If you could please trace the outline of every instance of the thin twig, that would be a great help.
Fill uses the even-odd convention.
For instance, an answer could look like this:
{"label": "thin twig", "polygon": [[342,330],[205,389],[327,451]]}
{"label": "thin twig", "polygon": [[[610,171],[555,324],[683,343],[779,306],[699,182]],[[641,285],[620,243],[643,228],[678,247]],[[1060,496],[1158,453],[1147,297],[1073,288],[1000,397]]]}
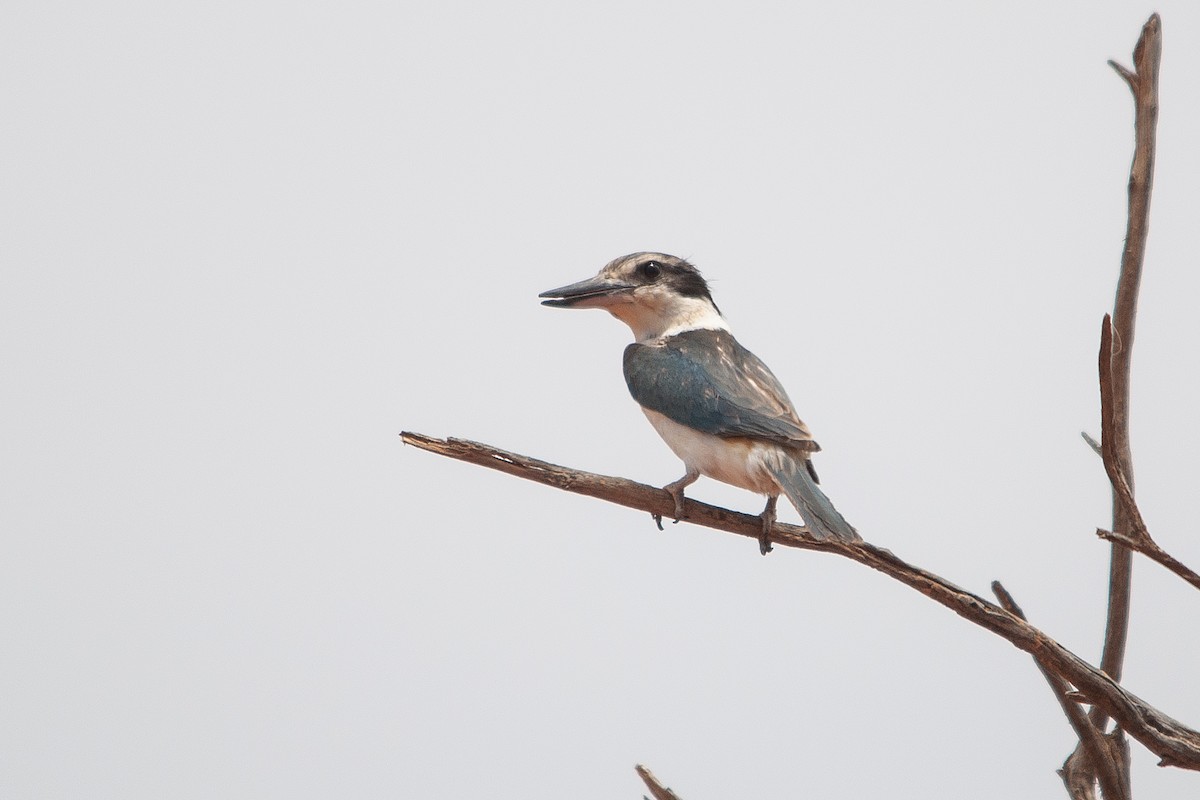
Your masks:
{"label": "thin twig", "polygon": [[[1200,771],[1200,733],[1165,715],[1116,683],[1111,677],[1091,665],[1030,624],[997,605],[934,574],[904,561],[887,550],[864,542],[849,543],[811,538],[805,528],[776,522],[770,537],[775,545],[825,552],[845,557],[892,577],[976,624],[995,633],[1034,657],[1041,666],[1069,682],[1161,760],[1161,764]],[[478,443],[457,439],[441,439],[408,432],[400,434],[405,443],[437,454],[502,471],[512,475],[650,513],[673,514],[673,501],[665,491],[626,479],[578,471]],[[685,521],[757,540],[761,533],[761,519],[756,515],[742,514],[687,498],[684,505]]]}
{"label": "thin twig", "polygon": [[[1079,705],[1070,684],[1060,676],[1047,669],[1035,659],[1036,664],[1046,679],[1055,697],[1079,739],[1080,745],[1065,761],[1059,773],[1073,800],[1095,800],[1093,774],[1098,781],[1105,800],[1128,800],[1117,766],[1108,755],[1105,735],[1091,724],[1087,715]],[[1002,607],[1022,620],[1028,619],[1007,589],[998,580],[992,582],[991,587]]]}
{"label": "thin twig", "polygon": [[1161,548],[1150,534],[1138,507],[1129,482],[1122,469],[1120,456],[1114,444],[1119,438],[1114,417],[1114,397],[1111,366],[1113,358],[1112,325],[1109,315],[1105,315],[1102,327],[1099,361],[1102,431],[1101,456],[1114,493],[1115,502],[1119,502],[1122,518],[1128,522],[1129,528],[1111,531],[1097,530],[1099,536],[1116,544],[1143,554],[1170,570],[1196,588],[1200,589],[1200,576]]}
{"label": "thin twig", "polygon": [[1196,588],[1200,590],[1200,575],[1164,550],[1150,537],[1134,538],[1121,533],[1098,528],[1096,532],[1097,536],[1103,539],[1123,545],[1144,555],[1172,572]]}
{"label": "thin twig", "polygon": [[1114,358],[1113,337],[1113,327],[1111,317],[1106,314],[1103,319],[1099,357],[1099,375],[1102,431],[1101,456],[1114,493],[1114,516],[1119,516],[1128,522],[1128,528],[1113,528],[1135,541],[1150,541],[1151,537],[1135,500],[1130,480],[1125,473],[1123,462],[1128,461],[1118,449],[1117,443],[1123,439],[1127,442],[1128,434],[1119,429],[1116,416],[1116,386],[1112,367]]}
{"label": "thin twig", "polygon": [[1098,456],[1103,456],[1101,444],[1086,432],[1081,432],[1081,436],[1088,445]]}
{"label": "thin twig", "polygon": [[635,770],[649,789],[654,800],[680,800],[677,794],[669,788],[664,786],[644,765],[635,765]]}

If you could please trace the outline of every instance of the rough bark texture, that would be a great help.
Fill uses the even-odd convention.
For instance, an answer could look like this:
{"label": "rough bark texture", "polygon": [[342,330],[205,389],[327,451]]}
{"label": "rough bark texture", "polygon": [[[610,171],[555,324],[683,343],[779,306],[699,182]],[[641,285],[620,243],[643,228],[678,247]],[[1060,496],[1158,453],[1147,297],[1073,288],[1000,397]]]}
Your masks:
{"label": "rough bark texture", "polygon": [[642,779],[650,792],[654,800],[680,800],[677,794],[660,782],[647,768],[642,765],[636,765],[635,770]]}
{"label": "rough bark texture", "polygon": [[[864,542],[854,543],[811,539],[806,528],[777,522],[770,536],[773,544],[828,553],[854,560],[907,585],[972,622],[996,634],[1032,656],[1041,668],[1058,676],[1074,687],[1071,699],[1094,704],[1160,759],[1161,765],[1200,770],[1200,733],[1167,716],[1120,686],[1113,679],[1013,613],[934,574],[906,562],[889,551]],[[514,476],[654,514],[673,515],[675,502],[666,491],[629,480],[567,468],[483,444],[459,439],[440,439],[417,433],[401,433],[404,443],[444,456],[495,469]],[[688,498],[684,505],[685,521],[757,540],[761,534],[760,517],[716,507]]]}

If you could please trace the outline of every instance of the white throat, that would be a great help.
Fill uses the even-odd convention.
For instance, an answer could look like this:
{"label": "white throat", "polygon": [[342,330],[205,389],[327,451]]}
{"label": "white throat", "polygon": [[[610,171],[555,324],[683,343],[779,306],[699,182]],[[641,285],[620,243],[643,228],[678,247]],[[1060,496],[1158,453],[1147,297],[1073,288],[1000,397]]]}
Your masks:
{"label": "white throat", "polygon": [[645,342],[691,330],[703,329],[730,330],[727,323],[708,298],[688,297],[655,288],[647,290],[640,290],[634,293],[633,302],[610,306],[607,310],[630,327],[637,342]]}

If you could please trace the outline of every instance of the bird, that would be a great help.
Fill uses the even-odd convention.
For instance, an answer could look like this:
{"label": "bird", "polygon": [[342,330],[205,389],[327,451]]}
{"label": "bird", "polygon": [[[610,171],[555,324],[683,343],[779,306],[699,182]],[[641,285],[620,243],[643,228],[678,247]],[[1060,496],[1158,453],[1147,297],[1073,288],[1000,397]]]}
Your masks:
{"label": "bird", "polygon": [[684,463],[685,475],[663,487],[673,499],[675,523],[684,517],[684,489],[703,475],[768,497],[761,515],[760,553],[769,553],[778,497],[783,493],[796,508],[814,539],[854,543],[862,539],[819,487],[811,456],[821,449],[770,368],[737,341],[699,270],[686,260],[659,252],[637,252],[612,260],[593,277],[539,294],[543,305],[558,308],[605,310],[630,327],[635,341],[624,350],[623,371],[629,391],[661,438]]}

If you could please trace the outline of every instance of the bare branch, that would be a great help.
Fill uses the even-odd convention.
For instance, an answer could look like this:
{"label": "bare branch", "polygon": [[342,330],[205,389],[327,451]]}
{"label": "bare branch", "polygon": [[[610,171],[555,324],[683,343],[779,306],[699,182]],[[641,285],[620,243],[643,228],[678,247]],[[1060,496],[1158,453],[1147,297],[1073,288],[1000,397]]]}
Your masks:
{"label": "bare branch", "polygon": [[[1125,689],[1108,676],[1014,614],[927,571],[903,561],[889,551],[864,542],[849,543],[812,539],[805,528],[776,522],[771,537],[774,544],[829,553],[849,558],[898,580],[968,620],[996,634],[1033,656],[1040,666],[1067,681],[1166,764],[1200,771],[1200,733],[1165,715]],[[494,469],[523,478],[650,513],[673,514],[673,501],[665,491],[626,479],[578,471],[467,440],[433,438],[420,433],[401,433],[404,443],[445,456]],[[761,518],[705,504],[689,498],[685,504],[685,521],[757,540],[761,533]]]}
{"label": "bare branch", "polygon": [[1110,67],[1116,71],[1121,78],[1125,81],[1132,91],[1136,91],[1137,77],[1134,73],[1130,71],[1125,67],[1114,60],[1109,59],[1107,62]]}
{"label": "bare branch", "polygon": [[1136,502],[1129,482],[1122,469],[1122,460],[1114,445],[1120,438],[1114,418],[1114,397],[1112,373],[1113,349],[1111,318],[1106,314],[1102,326],[1099,362],[1101,401],[1102,434],[1101,456],[1114,493],[1114,502],[1119,503],[1122,517],[1131,526],[1126,530],[1119,529],[1114,531],[1096,530],[1099,536],[1126,548],[1140,552],[1173,572],[1196,588],[1200,588],[1200,576],[1161,548],[1149,533]]}
{"label": "bare branch", "polygon": [[[1064,763],[1059,773],[1072,800],[1095,800],[1094,785],[1099,782],[1105,800],[1128,800],[1129,794],[1117,766],[1108,755],[1108,745],[1104,733],[1093,726],[1077,701],[1070,684],[1060,676],[1050,671],[1034,660],[1046,679],[1054,695],[1079,739],[1080,744]],[[993,581],[991,588],[1003,608],[1022,620],[1028,619],[1006,588],[998,581]]]}
{"label": "bare branch", "polygon": [[1028,620],[1023,611],[1012,596],[1002,584],[998,580],[994,580],[991,585],[991,589],[999,601],[1002,607],[1010,613],[1022,620]]}
{"label": "bare branch", "polygon": [[1115,408],[1116,404],[1114,380],[1112,367],[1114,355],[1113,342],[1113,328],[1111,317],[1106,314],[1103,319],[1099,357],[1099,373],[1102,432],[1101,455],[1114,492],[1114,501],[1124,519],[1128,520],[1130,529],[1117,529],[1134,540],[1149,540],[1150,536],[1135,500],[1130,482],[1124,471],[1122,461],[1129,461],[1117,449],[1117,442],[1125,439],[1127,448],[1127,431],[1120,431],[1117,425]]}
{"label": "bare branch", "polygon": [[[1112,61],[1108,62],[1130,89],[1135,103],[1135,151],[1130,170],[1126,237],[1112,318],[1104,317],[1099,360],[1101,399],[1102,441],[1098,444],[1084,432],[1084,439],[1101,455],[1112,487],[1113,535],[1105,537],[1112,541],[1106,630],[1100,668],[1118,682],[1121,678],[1128,633],[1132,572],[1132,548],[1169,558],[1151,539],[1134,499],[1132,458],[1129,437],[1129,379],[1139,290],[1148,232],[1149,208],[1153,177],[1158,100],[1158,78],[1161,53],[1161,20],[1155,13],[1146,21],[1134,51],[1134,71]],[[1121,797],[1130,796],[1128,747],[1120,727],[1105,736],[1108,714],[1102,704],[1093,704],[1087,729],[1075,726],[1081,743],[1067,759],[1061,774],[1073,798],[1091,798],[1098,781],[1106,798],[1111,796],[1114,770],[1119,776]],[[1107,745],[1101,753],[1096,736]]]}
{"label": "bare branch", "polygon": [[1096,533],[1100,538],[1123,545],[1128,548],[1141,553],[1177,575],[1194,587],[1200,590],[1200,575],[1165,551],[1150,537],[1137,538],[1131,537],[1121,533],[1101,529],[1097,529]]}
{"label": "bare branch", "polygon": [[677,794],[673,792],[670,788],[666,787],[645,767],[639,764],[635,766],[635,770],[649,789],[654,800],[680,800]]}
{"label": "bare branch", "polygon": [[[1148,232],[1150,200],[1153,176],[1158,108],[1158,79],[1161,56],[1161,19],[1154,13],[1144,25],[1134,52],[1134,71],[1114,66],[1133,94],[1135,106],[1135,150],[1130,170],[1127,229],[1114,307],[1112,331],[1116,343],[1110,363],[1111,412],[1110,421],[1111,441],[1103,441],[1103,448],[1110,448],[1132,498],[1133,473],[1129,434],[1129,380],[1139,290]],[[1115,542],[1112,547],[1109,601],[1101,669],[1116,681],[1121,679],[1128,632],[1132,569],[1131,551]],[[1113,531],[1129,532],[1134,524],[1127,503],[1121,498],[1119,485],[1114,484],[1113,513]],[[1091,721],[1099,730],[1105,723],[1105,709],[1098,704],[1092,708]]]}
{"label": "bare branch", "polygon": [[1062,780],[1071,800],[1096,800],[1097,775],[1088,752],[1081,740],[1074,751],[1068,756],[1058,774]]}

